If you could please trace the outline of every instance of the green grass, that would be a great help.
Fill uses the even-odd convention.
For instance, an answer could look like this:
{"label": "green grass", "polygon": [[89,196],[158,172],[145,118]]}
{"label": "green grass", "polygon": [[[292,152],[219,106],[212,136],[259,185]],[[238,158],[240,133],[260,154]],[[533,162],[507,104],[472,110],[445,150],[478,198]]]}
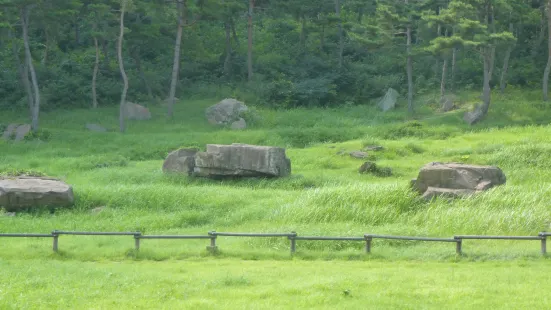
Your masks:
{"label": "green grass", "polygon": [[[0,216],[0,232],[48,233],[53,230],[108,231],[140,231],[146,234],[206,234],[209,230],[243,232],[297,232],[301,235],[360,236],[366,233],[450,237],[455,234],[533,235],[551,228],[551,156],[550,128],[551,111],[529,92],[514,92],[508,96],[495,95],[488,119],[472,128],[462,122],[462,110],[443,114],[433,113],[430,106],[421,106],[414,121],[401,109],[384,114],[369,106],[346,106],[334,109],[268,110],[256,107],[256,121],[249,129],[241,131],[213,128],[204,120],[204,109],[214,100],[197,100],[178,103],[174,120],[165,120],[163,107],[152,106],[153,121],[129,122],[126,134],[117,133],[117,108],[49,112],[42,115],[41,127],[52,135],[48,141],[0,142],[0,174],[31,173],[60,177],[75,187],[76,207],[67,210],[22,212],[13,217]],[[213,257],[204,250],[208,241],[143,240],[140,253],[133,252],[133,238],[61,236],[59,254],[52,254],[50,240],[20,239],[1,239],[0,272],[0,308],[52,307],[58,303],[59,307],[140,308],[162,301],[162,307],[214,308],[245,308],[253,302],[260,308],[310,308],[359,307],[386,308],[418,308],[420,296],[430,309],[450,303],[468,308],[546,308],[550,302],[535,287],[548,269],[547,260],[539,256],[539,241],[464,241],[464,257],[456,257],[454,245],[386,240],[375,240],[372,255],[362,254],[362,242],[297,242],[297,255],[290,259],[288,239],[218,238],[219,254]],[[160,170],[166,153],[180,147],[203,147],[208,143],[238,143],[285,146],[293,168],[292,177],[274,180],[261,179],[217,181],[165,175]],[[507,184],[466,200],[424,202],[408,189],[409,180],[415,177],[420,167],[431,161],[453,161],[500,166],[507,176]],[[383,145],[385,150],[369,153],[378,166],[392,168],[392,176],[384,177],[357,173],[363,161],[349,157],[346,153],[371,145]],[[0,115],[0,124],[25,120],[25,113],[8,112]],[[114,130],[108,133],[88,132],[83,126],[92,121]],[[478,95],[466,93],[460,96],[467,106]],[[84,279],[91,279],[92,289],[86,290]],[[519,290],[525,298],[510,298]],[[344,289],[351,289],[351,296],[343,296]],[[72,292],[60,284],[77,287]]]}

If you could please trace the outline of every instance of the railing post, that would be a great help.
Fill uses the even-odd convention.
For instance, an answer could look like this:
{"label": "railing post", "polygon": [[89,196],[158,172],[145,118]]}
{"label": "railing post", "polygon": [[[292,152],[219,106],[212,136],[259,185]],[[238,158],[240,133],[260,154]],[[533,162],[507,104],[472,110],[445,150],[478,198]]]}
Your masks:
{"label": "railing post", "polygon": [[140,249],[140,240],[141,234],[139,231],[138,233],[134,235],[135,243],[135,250],[137,253]]}
{"label": "railing post", "polygon": [[542,255],[546,255],[547,251],[546,246],[547,236],[545,234],[541,233],[540,232],[541,242],[541,251]]}
{"label": "railing post", "polygon": [[291,255],[295,254],[296,250],[296,239],[297,233],[293,231],[291,233],[292,235],[287,238],[290,240],[290,251]]}
{"label": "railing post", "polygon": [[372,237],[368,235],[364,235],[365,240],[366,242],[365,247],[365,251],[367,254],[371,253],[372,241]]}
{"label": "railing post", "polygon": [[212,253],[216,253],[218,249],[216,245],[216,237],[217,239],[216,231],[211,231],[207,233],[210,237],[210,246],[207,246],[207,251],[211,252]]}
{"label": "railing post", "polygon": [[459,239],[454,237],[455,240],[456,238],[456,254],[458,255],[462,255],[462,239]]}
{"label": "railing post", "polygon": [[58,251],[58,240],[59,234],[58,236],[57,230],[53,230],[55,231],[52,231],[53,241],[53,251],[57,253]]}

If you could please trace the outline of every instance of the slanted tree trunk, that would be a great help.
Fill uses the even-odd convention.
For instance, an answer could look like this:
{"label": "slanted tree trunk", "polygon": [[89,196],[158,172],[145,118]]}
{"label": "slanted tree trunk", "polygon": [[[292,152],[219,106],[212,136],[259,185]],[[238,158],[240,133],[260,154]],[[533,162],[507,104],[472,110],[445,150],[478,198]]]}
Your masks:
{"label": "slanted tree trunk", "polygon": [[170,89],[169,93],[167,114],[169,118],[173,118],[173,110],[175,95],[178,79],[180,60],[180,55],[181,43],[183,28],[183,19],[184,9],[185,5],[181,2],[177,0],[178,19],[177,34],[174,49],[173,68],[172,72]]}
{"label": "slanted tree trunk", "polygon": [[253,0],[249,0],[248,24],[248,56],[247,60],[248,66],[248,79],[249,83],[252,80],[253,72],[252,58],[253,36],[253,24],[252,22],[254,5],[255,1]]}
{"label": "slanted tree trunk", "polygon": [[93,37],[95,49],[95,60],[93,72],[92,83],[92,106],[93,108],[97,108],[98,104],[97,97],[96,84],[97,76],[99,68],[100,52],[99,47],[98,40],[96,36]]}
{"label": "slanted tree trunk", "polygon": [[125,132],[125,109],[126,99],[128,88],[128,79],[126,73],[124,69],[124,65],[122,55],[122,47],[124,32],[124,16],[127,4],[127,0],[122,0],[121,6],[119,35],[117,47],[117,53],[119,65],[119,69],[124,83],[122,92],[121,96],[119,114],[119,122],[120,132]]}
{"label": "slanted tree trunk", "polygon": [[233,39],[235,43],[238,48],[240,47],[240,43],[239,38],[236,32],[235,22],[234,22],[233,18],[230,19],[231,27],[232,31]]}
{"label": "slanted tree trunk", "polygon": [[548,6],[547,4],[548,10],[547,9],[548,15],[548,27],[549,31],[548,44],[548,59],[546,67],[544,72],[543,83],[543,97],[544,101],[548,101],[548,87],[549,75],[551,68],[551,0],[548,0]]}
{"label": "slanted tree trunk", "polygon": [[36,74],[33,63],[30,48],[28,33],[29,17],[30,11],[33,6],[25,6],[21,11],[21,18],[23,37],[25,52],[25,63],[31,77],[32,87],[34,93],[33,96],[33,104],[31,108],[31,127],[33,131],[38,130],[39,125],[40,93],[37,79]]}
{"label": "slanted tree trunk", "polygon": [[335,0],[335,10],[336,16],[338,20],[338,33],[339,41],[338,62],[338,67],[341,68],[343,64],[343,54],[344,46],[343,33],[343,29],[342,22],[340,14],[341,8],[340,0]]}
{"label": "slanted tree trunk", "polygon": [[[406,29],[406,44],[407,62],[406,66],[408,85],[408,111],[411,115],[414,113],[413,98],[413,74],[411,50],[411,27],[408,22]],[[405,3],[408,4],[408,0],[405,0]]]}
{"label": "slanted tree trunk", "polygon": [[[510,56],[514,47],[512,44],[511,46],[509,46],[504,57],[503,66],[501,74],[500,83],[500,91],[503,95],[506,85],[506,79],[508,71],[509,65]],[[513,30],[513,25],[511,22],[509,26],[509,30],[512,34]]]}

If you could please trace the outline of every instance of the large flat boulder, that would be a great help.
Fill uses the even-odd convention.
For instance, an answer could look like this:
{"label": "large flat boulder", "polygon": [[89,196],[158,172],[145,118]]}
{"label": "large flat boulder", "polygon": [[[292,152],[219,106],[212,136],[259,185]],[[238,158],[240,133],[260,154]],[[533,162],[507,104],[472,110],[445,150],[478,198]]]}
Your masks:
{"label": "large flat boulder", "polygon": [[67,207],[73,205],[74,201],[73,191],[71,186],[59,180],[39,177],[15,177],[11,178],[4,178],[0,179],[0,207],[2,207],[7,211],[18,211],[22,209],[44,207]]}
{"label": "large flat boulder", "polygon": [[433,162],[422,167],[417,178],[412,184],[413,188],[425,197],[429,199],[436,196],[440,196],[461,197],[487,190],[495,186],[506,183],[506,176],[500,168],[493,166],[489,166],[469,165],[457,163],[443,163]]}
{"label": "large flat boulder", "polygon": [[286,156],[284,148],[265,146],[259,146],[243,144],[222,145],[212,144],[208,144],[206,152],[198,152],[195,157],[195,163],[194,174],[198,176],[211,177],[236,176],[251,177],[258,176],[279,177],[288,176],[291,172],[291,162]]}
{"label": "large flat boulder", "polygon": [[151,114],[148,108],[138,104],[130,102],[126,102],[124,106],[124,114],[126,119],[133,120],[147,120],[151,119]]}
{"label": "large flat boulder", "polygon": [[193,149],[181,149],[170,153],[167,157],[163,165],[163,172],[168,173],[179,173],[193,176],[213,178],[234,177],[279,177],[288,176],[291,172],[291,164],[290,159],[286,157],[285,149],[276,147],[239,144],[226,145],[208,144],[205,152],[199,152]]}
{"label": "large flat boulder", "polygon": [[169,153],[163,164],[162,169],[164,173],[180,173],[189,175],[193,174],[195,166],[195,156],[198,151],[197,149],[191,149],[183,148]]}
{"label": "large flat boulder", "polygon": [[246,123],[242,120],[241,116],[244,112],[248,111],[248,107],[244,103],[239,101],[235,99],[227,98],[214,105],[207,108],[205,112],[206,117],[209,123],[215,125],[220,125],[222,126],[231,125],[237,122],[237,124],[232,127],[239,127],[235,129],[242,129],[246,127]]}

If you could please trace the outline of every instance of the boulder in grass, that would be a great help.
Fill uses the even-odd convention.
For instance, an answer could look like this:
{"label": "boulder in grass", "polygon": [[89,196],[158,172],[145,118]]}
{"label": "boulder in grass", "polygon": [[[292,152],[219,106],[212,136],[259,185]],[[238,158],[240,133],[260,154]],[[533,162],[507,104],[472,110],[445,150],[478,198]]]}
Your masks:
{"label": "boulder in grass", "polygon": [[284,148],[265,146],[259,146],[243,144],[220,145],[216,144],[208,144],[206,152],[198,152],[195,156],[195,162],[194,175],[198,176],[215,178],[224,177],[282,177],[290,175],[291,171],[291,162],[286,156]]}
{"label": "boulder in grass", "polygon": [[3,138],[4,139],[9,140],[13,139],[15,141],[22,141],[31,131],[31,125],[27,124],[9,124],[6,128],[2,136]]}
{"label": "boulder in grass", "polygon": [[436,196],[461,197],[472,195],[506,183],[506,176],[500,168],[493,166],[487,166],[471,165],[456,163],[443,163],[433,162],[424,166],[419,173],[417,179],[413,180],[411,184],[414,189],[424,196],[424,198],[430,199]]}
{"label": "boulder in grass", "polygon": [[[244,112],[248,111],[248,107],[244,103],[239,101],[235,99],[231,99],[227,98],[212,106],[206,109],[205,114],[207,119],[210,124],[223,126],[230,125],[241,120]],[[238,125],[242,125],[243,121],[242,123]]]}
{"label": "boulder in grass", "polygon": [[198,151],[197,149],[190,149],[184,148],[172,152],[168,155],[163,164],[162,170],[166,173],[179,173],[188,175],[192,175],[194,170],[195,164],[195,156]]}
{"label": "boulder in grass", "polygon": [[71,186],[59,180],[55,179],[39,177],[32,177],[20,176],[11,178],[0,178],[0,207],[2,207],[7,211],[13,212],[31,208],[50,207],[68,207],[73,205],[74,201],[73,191]]}
{"label": "boulder in grass", "polygon": [[151,119],[151,114],[148,108],[138,104],[130,102],[126,102],[124,106],[124,110],[125,118],[131,120],[147,120]]}

